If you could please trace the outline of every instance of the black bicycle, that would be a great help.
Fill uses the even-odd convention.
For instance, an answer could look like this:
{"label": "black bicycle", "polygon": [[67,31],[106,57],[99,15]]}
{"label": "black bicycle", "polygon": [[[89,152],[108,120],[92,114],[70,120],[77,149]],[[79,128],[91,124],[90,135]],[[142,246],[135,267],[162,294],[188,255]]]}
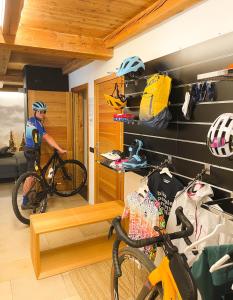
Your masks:
{"label": "black bicycle", "polygon": [[[87,177],[87,172],[85,167],[79,160],[63,160],[55,149],[54,152],[45,166],[42,169],[39,162],[39,157],[35,165],[35,172],[26,172],[19,177],[12,191],[12,204],[15,215],[23,224],[30,224],[30,214],[44,213],[46,211],[48,199],[47,196],[55,194],[62,197],[67,197],[79,193],[86,183]],[[25,209],[22,205],[23,194],[28,198],[27,209]]]}

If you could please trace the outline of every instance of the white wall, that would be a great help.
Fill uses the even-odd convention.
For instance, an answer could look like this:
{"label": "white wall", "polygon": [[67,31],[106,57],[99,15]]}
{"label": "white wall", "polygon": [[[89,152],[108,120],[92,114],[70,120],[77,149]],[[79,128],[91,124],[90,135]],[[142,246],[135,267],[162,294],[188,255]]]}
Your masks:
{"label": "white wall", "polygon": [[[96,61],[75,71],[69,75],[69,84],[70,88],[86,83],[88,83],[89,89],[89,126],[90,130],[89,139],[89,143],[90,147],[94,147],[94,80],[101,77],[108,75],[108,72],[114,72],[123,60],[128,56],[137,55],[145,62],[174,52],[219,36],[233,31],[233,17],[232,19],[233,4],[233,0],[209,0],[204,1],[190,9],[166,21],[159,25],[154,27],[122,44],[114,49],[114,54],[113,58],[106,62],[100,61]],[[90,203],[93,203],[94,197],[94,155],[90,153],[89,173],[90,179],[89,186],[90,184],[89,195]]]}

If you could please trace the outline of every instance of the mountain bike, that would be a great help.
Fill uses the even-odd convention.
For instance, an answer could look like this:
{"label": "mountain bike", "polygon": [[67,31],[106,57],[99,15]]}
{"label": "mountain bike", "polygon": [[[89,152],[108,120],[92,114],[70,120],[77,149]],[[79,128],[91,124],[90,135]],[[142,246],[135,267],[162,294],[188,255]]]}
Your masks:
{"label": "mountain bike", "polygon": [[[46,211],[48,200],[47,196],[55,194],[62,197],[67,197],[79,193],[86,183],[87,177],[87,172],[85,167],[79,160],[63,160],[55,149],[54,152],[44,167],[42,169],[39,162],[39,156],[36,160],[35,165],[35,172],[27,172],[21,175],[16,182],[12,192],[12,202],[13,210],[18,220],[25,224],[30,224],[30,214],[44,213]],[[29,209],[22,209],[22,203],[23,195],[27,196]],[[26,188],[26,193],[22,191]]]}
{"label": "mountain bike", "polygon": [[[184,238],[186,242],[191,242],[188,238],[193,232],[193,226],[185,216],[182,207],[177,207],[176,214],[178,222],[181,225],[181,231],[169,234],[163,234],[157,226],[155,229],[160,234],[156,237],[137,240],[131,240],[121,225],[121,217],[114,218],[108,235],[111,236],[115,228],[116,234],[116,238],[113,245],[113,262],[111,274],[111,300],[126,300],[130,299],[143,300],[183,300],[197,300],[197,289],[184,254],[179,254],[177,248],[172,244],[171,240],[180,238]],[[134,248],[141,248],[152,244],[156,244],[164,248],[165,256],[160,264],[156,267],[152,261],[140,250]],[[121,240],[129,246],[122,248],[119,252],[119,247]]]}

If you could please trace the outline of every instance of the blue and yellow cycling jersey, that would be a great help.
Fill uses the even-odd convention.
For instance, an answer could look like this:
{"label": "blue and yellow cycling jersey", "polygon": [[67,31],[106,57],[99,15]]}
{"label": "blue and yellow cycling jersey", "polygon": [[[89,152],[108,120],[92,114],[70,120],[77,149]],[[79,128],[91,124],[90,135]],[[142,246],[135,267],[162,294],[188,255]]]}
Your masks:
{"label": "blue and yellow cycling jersey", "polygon": [[43,135],[47,133],[46,132],[45,129],[40,121],[34,117],[32,117],[28,119],[26,126],[26,147],[31,148],[38,148],[40,147]]}

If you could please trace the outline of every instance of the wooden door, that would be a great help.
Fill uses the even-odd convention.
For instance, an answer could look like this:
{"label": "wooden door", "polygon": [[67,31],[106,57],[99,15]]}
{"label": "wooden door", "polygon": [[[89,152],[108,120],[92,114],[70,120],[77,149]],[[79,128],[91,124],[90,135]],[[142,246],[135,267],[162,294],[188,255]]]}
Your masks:
{"label": "wooden door", "polygon": [[87,196],[86,200],[88,200],[89,188],[89,108],[88,87],[88,83],[75,87],[71,89],[73,98],[74,122],[74,158],[79,160],[85,164],[87,171],[87,183],[86,181],[87,189]]}
{"label": "wooden door", "polygon": [[[74,121],[74,158],[84,163],[84,102],[83,93],[79,92],[77,93],[73,93],[73,101]],[[75,175],[75,182],[76,186],[80,184],[83,177],[83,173],[81,169],[77,169]]]}
{"label": "wooden door", "polygon": [[108,77],[101,79],[95,81],[95,152],[95,203],[117,200],[123,200],[123,188],[124,178],[123,174],[120,174],[115,171],[110,169],[98,163],[101,159],[100,154],[114,150],[114,149],[123,150],[123,124],[120,122],[113,121],[113,114],[122,112],[120,111],[116,111],[105,102],[104,94],[112,94],[114,88],[115,82],[118,82],[120,90],[123,94],[123,78],[115,78],[112,76],[108,76]]}
{"label": "wooden door", "polygon": [[83,103],[84,99],[83,98],[83,94],[79,92],[80,93],[73,93],[74,113],[74,158],[84,163],[84,107]]}
{"label": "wooden door", "polygon": [[[62,155],[62,159],[68,159],[73,157],[73,127],[72,108],[72,104],[71,93],[66,92],[42,91],[28,90],[28,110],[29,116],[33,116],[32,103],[36,101],[43,101],[48,105],[48,109],[45,120],[44,125],[47,133],[52,136],[55,140],[62,148],[67,150],[67,154]],[[53,153],[53,149],[46,143],[42,143],[41,156],[41,165],[45,164],[48,160],[49,156]]]}

